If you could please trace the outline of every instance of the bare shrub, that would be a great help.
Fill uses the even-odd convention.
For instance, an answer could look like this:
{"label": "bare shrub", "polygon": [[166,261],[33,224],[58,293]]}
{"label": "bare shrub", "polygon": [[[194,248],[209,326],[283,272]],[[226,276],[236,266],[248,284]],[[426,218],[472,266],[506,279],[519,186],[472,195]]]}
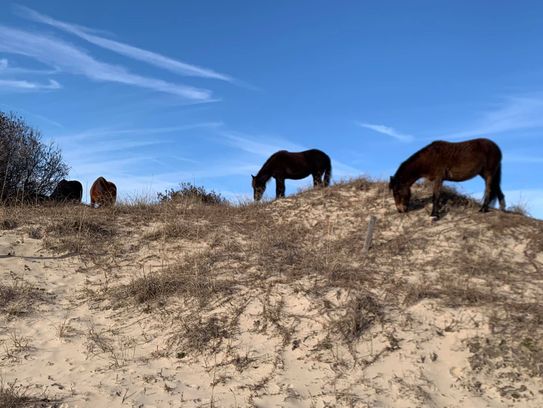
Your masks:
{"label": "bare shrub", "polygon": [[168,190],[163,193],[158,193],[158,200],[162,202],[169,201],[189,200],[198,201],[207,204],[226,204],[226,199],[219,194],[212,190],[208,192],[203,186],[196,186],[191,183],[183,182],[177,190],[172,189]]}
{"label": "bare shrub", "polygon": [[53,145],[45,145],[41,140],[40,132],[28,126],[21,117],[11,114],[0,113],[0,201],[7,201],[12,202],[34,200],[50,193],[55,188],[59,181],[67,175],[68,167],[63,161],[60,150]]}

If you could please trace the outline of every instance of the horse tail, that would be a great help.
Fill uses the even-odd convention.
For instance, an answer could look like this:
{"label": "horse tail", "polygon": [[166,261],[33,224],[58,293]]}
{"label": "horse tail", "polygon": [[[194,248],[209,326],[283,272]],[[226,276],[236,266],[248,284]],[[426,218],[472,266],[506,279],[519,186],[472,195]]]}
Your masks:
{"label": "horse tail", "polygon": [[501,163],[499,163],[491,181],[490,202],[491,203],[498,198],[501,200],[503,198],[503,194],[501,192]]}
{"label": "horse tail", "polygon": [[329,186],[331,178],[332,172],[332,170],[331,161],[329,157],[327,157],[327,162],[326,160],[324,175],[323,179],[323,183],[325,187]]}

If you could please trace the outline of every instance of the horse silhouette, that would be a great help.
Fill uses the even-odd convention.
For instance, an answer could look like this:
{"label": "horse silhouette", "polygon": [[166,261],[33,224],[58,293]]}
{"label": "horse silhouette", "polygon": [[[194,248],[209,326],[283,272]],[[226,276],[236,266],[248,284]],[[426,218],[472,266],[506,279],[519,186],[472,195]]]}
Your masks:
{"label": "horse silhouette", "polygon": [[330,182],[331,172],[331,161],[329,156],[320,150],[314,149],[298,152],[289,152],[285,150],[278,151],[270,156],[259,171],[256,176],[252,175],[252,184],[254,195],[254,201],[260,201],[266,188],[266,184],[272,176],[276,181],[276,198],[284,197],[285,193],[285,179],[293,179],[297,180],[305,178],[312,174],[313,178],[314,186],[328,186]]}
{"label": "horse silhouette", "polygon": [[49,200],[59,202],[68,202],[81,203],[83,192],[83,186],[79,181],[75,180],[68,180],[62,179],[57,185],[55,189],[52,193],[48,198]]}

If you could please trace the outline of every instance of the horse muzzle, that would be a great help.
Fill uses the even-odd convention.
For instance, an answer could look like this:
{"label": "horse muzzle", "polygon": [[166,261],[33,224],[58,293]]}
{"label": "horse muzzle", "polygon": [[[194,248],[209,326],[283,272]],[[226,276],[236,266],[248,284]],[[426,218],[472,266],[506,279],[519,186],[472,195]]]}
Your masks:
{"label": "horse muzzle", "polygon": [[397,205],[397,209],[399,213],[407,213],[408,211],[408,207],[405,205]]}

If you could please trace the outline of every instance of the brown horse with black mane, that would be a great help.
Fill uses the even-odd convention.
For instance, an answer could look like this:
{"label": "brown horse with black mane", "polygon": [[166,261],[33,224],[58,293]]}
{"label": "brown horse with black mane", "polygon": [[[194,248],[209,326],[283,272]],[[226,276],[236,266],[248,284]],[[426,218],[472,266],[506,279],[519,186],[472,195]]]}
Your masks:
{"label": "brown horse with black mane", "polygon": [[305,178],[312,174],[313,178],[314,186],[329,186],[331,175],[331,161],[329,156],[320,150],[314,149],[298,152],[290,152],[283,150],[275,153],[269,157],[256,176],[252,176],[252,185],[254,192],[254,200],[259,201],[262,197],[269,179],[273,177],[276,181],[276,198],[284,197],[285,193],[285,179],[293,179],[297,180]]}
{"label": "brown horse with black mane", "polygon": [[433,194],[432,198],[433,204],[431,217],[439,217],[439,198],[443,181],[464,181],[479,175],[485,180],[485,193],[480,212],[487,212],[489,206],[497,197],[501,210],[505,210],[505,198],[500,186],[501,180],[501,163],[502,155],[500,149],[493,141],[481,138],[462,142],[454,143],[442,141],[435,141],[418,151],[401,164],[394,176],[390,178],[389,188],[392,190],[396,206],[399,212],[407,212],[410,198],[410,186],[419,179],[423,177],[433,182]]}
{"label": "brown horse with black mane", "polygon": [[116,200],[117,189],[114,183],[108,181],[103,177],[99,177],[92,185],[90,191],[91,203],[91,207],[100,206],[100,207],[114,205]]}

